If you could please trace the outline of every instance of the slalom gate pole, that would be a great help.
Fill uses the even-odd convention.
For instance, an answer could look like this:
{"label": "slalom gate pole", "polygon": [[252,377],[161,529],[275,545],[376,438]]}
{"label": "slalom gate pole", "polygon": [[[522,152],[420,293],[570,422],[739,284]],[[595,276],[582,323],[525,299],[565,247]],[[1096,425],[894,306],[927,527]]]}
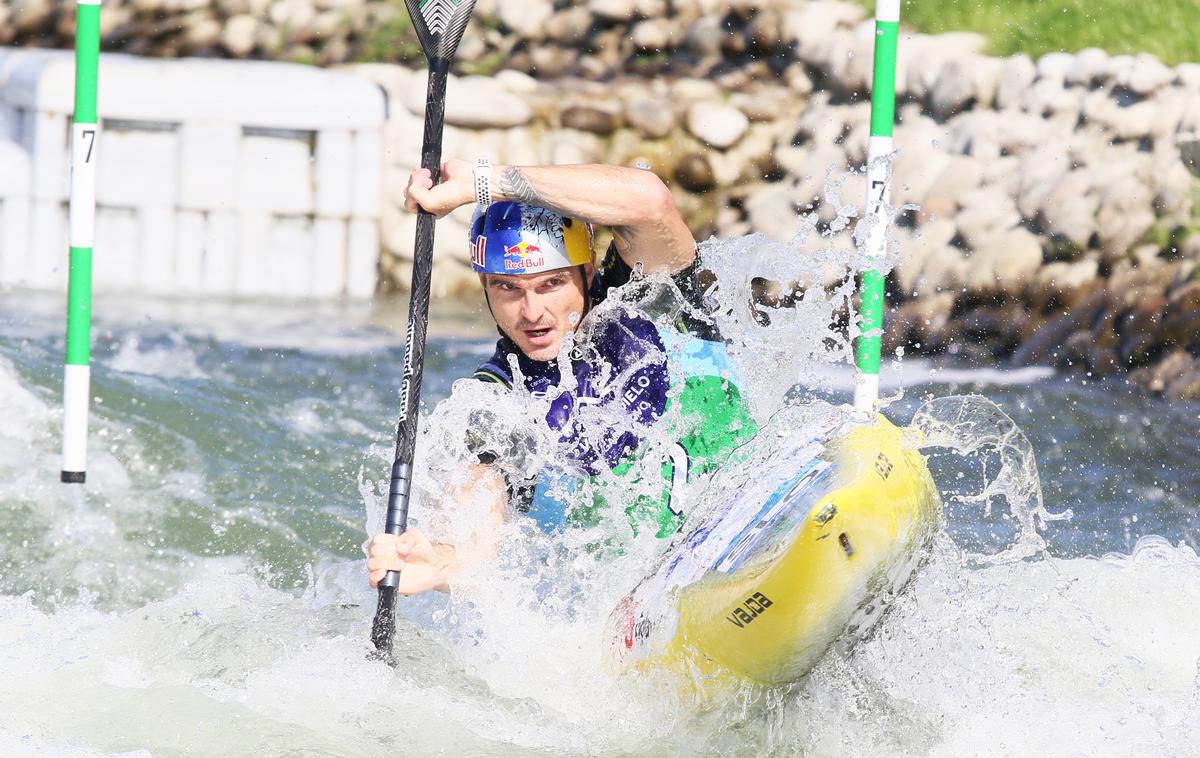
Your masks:
{"label": "slalom gate pole", "polygon": [[83,483],[86,479],[90,384],[91,283],[95,208],[95,182],[100,130],[97,115],[97,88],[99,53],[101,0],[77,0],[74,114],[71,135],[71,163],[69,217],[69,273],[63,397],[64,407],[61,481],[65,483]]}
{"label": "slalom gate pole", "polygon": [[[395,456],[392,464],[385,529],[388,534],[399,535],[406,531],[415,450],[430,290],[435,221],[434,215],[420,209],[417,221],[414,262],[410,292],[409,316]],[[446,88],[450,65],[474,7],[475,0],[406,0],[407,9],[428,62],[428,79],[421,166],[431,172],[434,184],[438,184],[440,173]],[[395,603],[401,573],[390,570],[378,586],[379,596],[371,637],[378,656],[394,665]]]}
{"label": "slalom gate pole", "polygon": [[[864,242],[864,252],[874,265],[886,258],[890,195],[895,105],[895,75],[901,0],[877,0],[871,112],[871,125],[867,164],[866,214],[867,233]],[[854,402],[855,409],[861,413],[874,415],[878,401],[884,304],[884,274],[875,268],[869,268],[861,273],[860,296],[860,330],[855,353],[857,372]]]}

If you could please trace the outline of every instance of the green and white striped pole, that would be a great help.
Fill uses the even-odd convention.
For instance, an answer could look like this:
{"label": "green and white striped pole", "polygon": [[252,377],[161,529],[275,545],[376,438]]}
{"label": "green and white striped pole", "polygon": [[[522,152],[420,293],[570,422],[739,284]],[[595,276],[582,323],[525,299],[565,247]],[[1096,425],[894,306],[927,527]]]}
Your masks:
{"label": "green and white striped pole", "polygon": [[71,164],[69,220],[69,272],[66,345],[64,371],[64,419],[61,481],[65,483],[84,483],[86,476],[90,380],[91,285],[95,202],[95,171],[98,149],[97,87],[99,52],[101,0],[77,0],[75,92],[74,115],[71,136]]}
{"label": "green and white striped pole", "polygon": [[[888,205],[890,201],[891,167],[895,105],[895,75],[901,0],[878,0],[876,7],[876,30],[872,90],[871,127],[868,154],[866,212],[867,233],[862,241],[864,254],[874,263],[886,258],[888,217]],[[856,365],[858,370],[854,403],[856,410],[870,415],[875,412],[879,394],[879,378],[884,302],[884,275],[877,269],[871,268],[862,272],[860,290],[860,334],[856,346]]]}

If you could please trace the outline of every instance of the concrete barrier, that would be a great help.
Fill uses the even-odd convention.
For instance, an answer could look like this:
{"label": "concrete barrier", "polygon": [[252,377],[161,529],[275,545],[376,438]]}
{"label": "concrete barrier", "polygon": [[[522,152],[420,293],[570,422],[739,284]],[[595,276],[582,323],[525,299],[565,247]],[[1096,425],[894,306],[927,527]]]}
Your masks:
{"label": "concrete barrier", "polygon": [[[375,291],[379,253],[385,99],[379,88],[359,78],[301,65],[265,62],[198,60],[163,61],[102,54],[99,73],[99,134],[94,279],[96,290],[281,297],[368,297]],[[0,49],[0,284],[58,290],[66,287],[69,128],[73,105],[73,57],[70,52]]]}

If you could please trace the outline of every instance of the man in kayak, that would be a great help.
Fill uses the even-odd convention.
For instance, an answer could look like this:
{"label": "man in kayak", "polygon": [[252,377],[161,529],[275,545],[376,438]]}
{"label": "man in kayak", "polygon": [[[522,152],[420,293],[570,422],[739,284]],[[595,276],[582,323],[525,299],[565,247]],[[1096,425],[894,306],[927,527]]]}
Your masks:
{"label": "man in kayak", "polygon": [[[413,213],[420,207],[439,217],[473,201],[477,206],[469,237],[472,268],[479,274],[486,301],[501,336],[494,355],[474,372],[474,378],[550,400],[546,423],[557,436],[570,471],[545,471],[532,481],[510,482],[494,450],[480,448],[475,487],[489,498],[492,521],[500,524],[512,510],[525,513],[548,532],[596,523],[604,496],[576,497],[578,480],[626,475],[646,450],[649,429],[666,424],[673,444],[661,454],[662,485],[653,496],[641,495],[626,510],[634,530],[645,524],[661,537],[672,535],[683,521],[677,492],[684,483],[721,465],[731,450],[754,434],[755,425],[732,379],[732,368],[722,339],[707,314],[697,276],[696,245],[666,186],[651,171],[598,165],[516,167],[448,161],[436,187],[428,170],[412,171],[404,204]],[[402,570],[399,591],[405,594],[446,588],[459,559],[453,546],[433,543],[416,528],[398,537],[380,533],[370,541],[368,565],[372,587],[390,570]],[[676,305],[654,315],[624,308],[601,308],[612,290],[653,275],[670,278],[678,294]],[[607,225],[614,239],[599,266],[594,261],[591,224]]]}

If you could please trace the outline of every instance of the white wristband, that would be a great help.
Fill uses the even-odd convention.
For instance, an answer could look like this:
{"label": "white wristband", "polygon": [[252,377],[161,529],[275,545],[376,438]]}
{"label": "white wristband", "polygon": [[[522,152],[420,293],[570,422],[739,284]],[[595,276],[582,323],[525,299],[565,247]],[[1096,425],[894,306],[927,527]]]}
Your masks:
{"label": "white wristband", "polygon": [[490,188],[490,179],[492,168],[490,160],[483,158],[478,158],[474,168],[474,183],[475,187],[476,201],[481,210],[486,210],[492,203]]}

